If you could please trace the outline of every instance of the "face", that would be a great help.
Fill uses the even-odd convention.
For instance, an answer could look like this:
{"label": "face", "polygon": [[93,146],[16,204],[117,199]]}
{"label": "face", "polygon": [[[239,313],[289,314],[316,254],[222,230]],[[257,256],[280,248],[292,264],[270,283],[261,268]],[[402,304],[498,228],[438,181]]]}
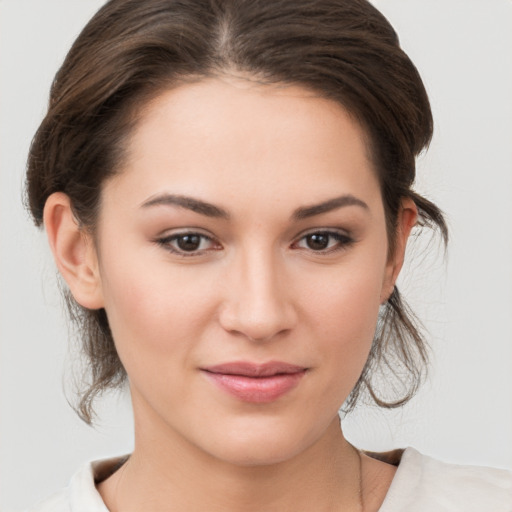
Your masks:
{"label": "face", "polygon": [[390,294],[398,263],[388,259],[385,217],[378,182],[371,164],[361,129],[339,105],[295,86],[264,86],[241,80],[212,79],[166,91],[147,107],[129,143],[129,154],[120,172],[104,185],[97,235],[97,259],[101,303],[106,309],[116,346],[129,378],[138,435],[156,439],[163,436],[216,458],[240,464],[260,464],[285,460],[317,443],[337,420],[337,412],[358,379],[370,349],[380,304]]}

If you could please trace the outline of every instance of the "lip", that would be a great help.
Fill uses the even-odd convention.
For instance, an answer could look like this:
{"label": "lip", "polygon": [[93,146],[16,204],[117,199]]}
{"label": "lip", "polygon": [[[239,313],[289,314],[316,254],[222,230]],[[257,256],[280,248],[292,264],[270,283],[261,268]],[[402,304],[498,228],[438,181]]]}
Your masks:
{"label": "lip", "polygon": [[255,403],[268,403],[276,400],[289,392],[298,385],[300,381],[307,371],[307,368],[279,361],[274,361],[262,364],[241,362],[232,362],[201,368],[201,370],[207,378],[223,390],[243,401]]}

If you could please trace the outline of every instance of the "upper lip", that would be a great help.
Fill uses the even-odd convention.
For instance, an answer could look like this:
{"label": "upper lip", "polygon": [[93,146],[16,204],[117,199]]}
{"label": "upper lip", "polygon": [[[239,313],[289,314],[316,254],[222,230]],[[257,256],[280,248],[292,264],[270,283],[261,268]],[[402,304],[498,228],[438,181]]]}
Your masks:
{"label": "upper lip", "polygon": [[249,377],[267,377],[282,374],[292,374],[305,371],[307,368],[289,363],[277,361],[273,361],[265,363],[256,363],[241,361],[236,361],[200,368],[203,370],[212,373],[231,375],[237,375]]}

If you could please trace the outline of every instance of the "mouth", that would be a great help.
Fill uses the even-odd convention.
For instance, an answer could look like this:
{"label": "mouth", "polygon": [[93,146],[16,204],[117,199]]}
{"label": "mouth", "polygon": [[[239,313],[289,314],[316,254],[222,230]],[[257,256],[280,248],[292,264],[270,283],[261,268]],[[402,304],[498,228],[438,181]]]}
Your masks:
{"label": "mouth", "polygon": [[277,361],[260,364],[245,362],[233,362],[201,368],[204,375],[222,390],[242,401],[256,403],[268,403],[276,400],[289,392],[297,386],[308,370],[308,368]]}

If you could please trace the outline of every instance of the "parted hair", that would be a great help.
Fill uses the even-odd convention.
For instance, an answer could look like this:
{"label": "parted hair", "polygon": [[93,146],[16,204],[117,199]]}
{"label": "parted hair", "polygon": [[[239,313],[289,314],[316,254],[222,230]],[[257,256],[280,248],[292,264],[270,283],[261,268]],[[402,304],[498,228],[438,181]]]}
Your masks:
{"label": "parted hair", "polygon": [[[48,110],[33,139],[27,163],[26,201],[36,225],[42,226],[44,205],[49,195],[60,190],[69,196],[74,215],[81,228],[94,235],[103,183],[122,169],[130,136],[147,103],[163,91],[191,81],[226,74],[242,74],[264,84],[298,84],[340,104],[359,122],[365,133],[372,162],[380,184],[386,217],[390,255],[394,249],[397,217],[403,197],[413,199],[419,211],[419,226],[438,229],[447,241],[447,228],[440,209],[413,190],[416,157],[431,142],[433,122],[427,95],[418,71],[400,46],[397,34],[383,15],[366,0],[110,0],[95,14],[74,42],[52,84]],[[382,307],[370,354],[362,373],[344,407],[347,411],[352,409],[364,391],[381,407],[397,407],[408,401],[416,391],[426,368],[427,348],[421,329],[396,288]],[[127,376],[116,351],[105,309],[89,310],[79,305],[67,289],[63,290],[71,317],[77,328],[86,362],[76,409],[82,419],[91,425],[94,415],[94,399],[107,389],[122,386]],[[385,391],[379,390],[379,374],[397,381]],[[398,392],[390,398],[390,387]]]}

